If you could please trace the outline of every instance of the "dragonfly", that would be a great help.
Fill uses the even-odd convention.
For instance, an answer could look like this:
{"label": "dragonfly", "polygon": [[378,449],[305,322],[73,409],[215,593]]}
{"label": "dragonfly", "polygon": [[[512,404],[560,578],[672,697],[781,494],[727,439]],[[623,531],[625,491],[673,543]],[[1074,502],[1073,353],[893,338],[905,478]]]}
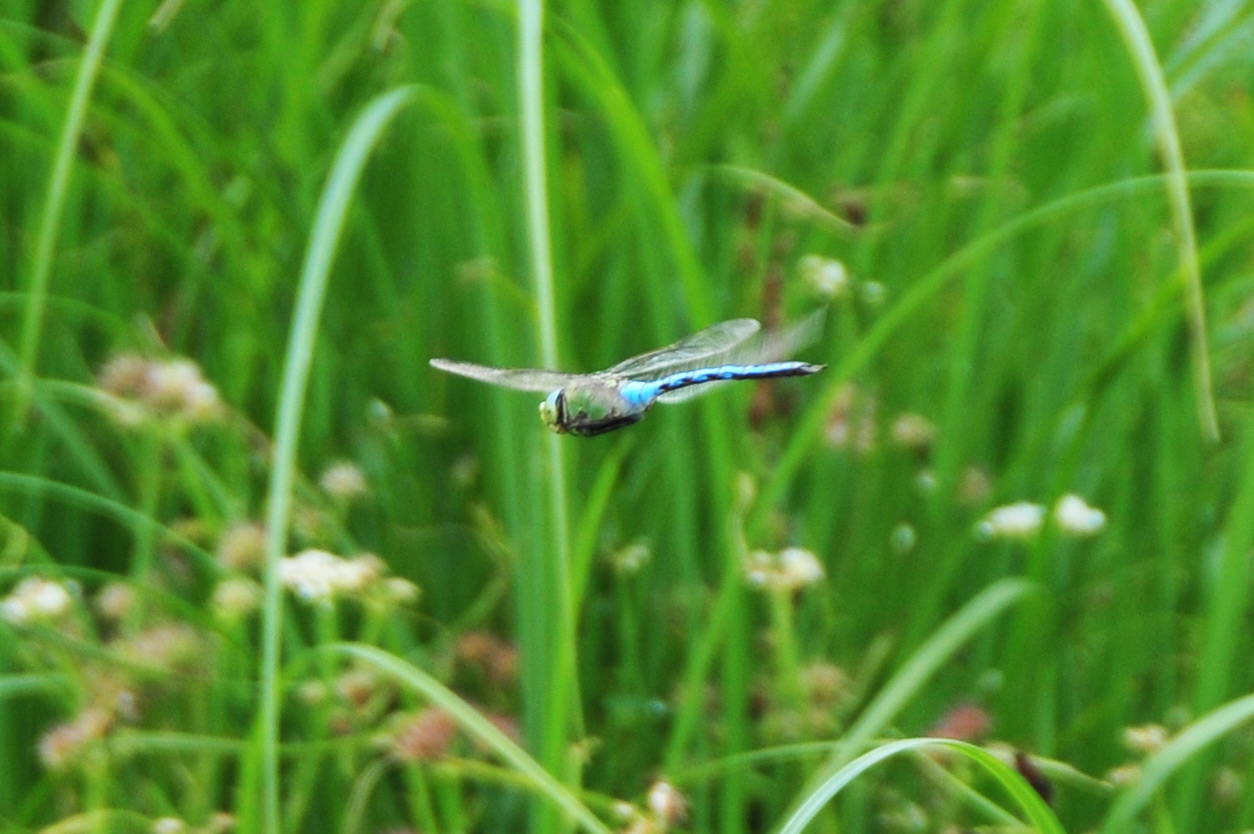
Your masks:
{"label": "dragonfly", "polygon": [[708,391],[722,381],[763,379],[814,374],[826,366],[797,361],[776,361],[812,339],[821,325],[821,314],[814,314],[781,333],[762,333],[760,322],[746,317],[715,324],[670,345],[632,357],[600,372],[579,374],[540,369],[509,369],[439,358],[429,360],[436,369],[506,388],[549,394],[539,406],[540,417],[553,432],[588,437],[602,434],[639,422],[655,403],[677,403]]}

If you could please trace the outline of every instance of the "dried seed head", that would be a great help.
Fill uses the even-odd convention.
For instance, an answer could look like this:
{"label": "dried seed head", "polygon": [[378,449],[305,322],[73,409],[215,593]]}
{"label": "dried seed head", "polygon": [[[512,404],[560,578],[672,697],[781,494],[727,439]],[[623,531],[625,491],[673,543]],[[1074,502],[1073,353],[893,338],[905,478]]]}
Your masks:
{"label": "dried seed head", "polygon": [[229,527],[222,536],[216,552],[217,559],[222,566],[232,571],[247,571],[257,568],[264,564],[266,544],[266,532],[264,527],[254,522],[237,522]]}

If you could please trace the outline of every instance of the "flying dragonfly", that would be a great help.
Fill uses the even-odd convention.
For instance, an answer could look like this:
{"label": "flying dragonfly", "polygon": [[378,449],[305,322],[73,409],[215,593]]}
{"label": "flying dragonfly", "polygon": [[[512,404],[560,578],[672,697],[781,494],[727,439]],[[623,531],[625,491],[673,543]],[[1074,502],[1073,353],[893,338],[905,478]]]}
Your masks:
{"label": "flying dragonfly", "polygon": [[709,391],[717,382],[808,375],[822,370],[825,366],[796,361],[776,361],[814,338],[823,319],[820,311],[781,333],[760,333],[760,322],[747,318],[731,320],[712,325],[673,344],[628,359],[600,372],[578,374],[538,369],[505,369],[439,358],[429,360],[435,368],[499,386],[532,392],[549,392],[539,408],[541,418],[552,431],[592,437],[639,422],[654,404],[679,402]]}

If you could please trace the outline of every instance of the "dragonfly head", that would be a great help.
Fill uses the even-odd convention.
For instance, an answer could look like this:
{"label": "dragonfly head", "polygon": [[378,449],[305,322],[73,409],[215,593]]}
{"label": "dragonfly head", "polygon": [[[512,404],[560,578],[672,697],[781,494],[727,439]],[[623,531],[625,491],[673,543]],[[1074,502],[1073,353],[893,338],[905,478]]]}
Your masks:
{"label": "dragonfly head", "polygon": [[546,425],[553,431],[560,434],[567,431],[566,420],[566,404],[565,393],[563,389],[557,389],[548,395],[544,401],[540,403],[539,410],[541,418]]}

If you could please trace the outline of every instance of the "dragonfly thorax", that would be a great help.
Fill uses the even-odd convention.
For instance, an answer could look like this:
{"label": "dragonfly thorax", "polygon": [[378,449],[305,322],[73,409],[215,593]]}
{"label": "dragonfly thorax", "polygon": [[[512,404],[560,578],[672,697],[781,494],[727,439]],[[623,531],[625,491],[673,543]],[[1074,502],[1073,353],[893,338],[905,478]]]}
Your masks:
{"label": "dragonfly thorax", "polygon": [[641,407],[624,399],[612,385],[591,385],[587,386],[575,386],[554,390],[539,406],[540,415],[544,423],[556,433],[570,433],[583,436],[595,436],[637,422],[643,418],[646,407]]}

